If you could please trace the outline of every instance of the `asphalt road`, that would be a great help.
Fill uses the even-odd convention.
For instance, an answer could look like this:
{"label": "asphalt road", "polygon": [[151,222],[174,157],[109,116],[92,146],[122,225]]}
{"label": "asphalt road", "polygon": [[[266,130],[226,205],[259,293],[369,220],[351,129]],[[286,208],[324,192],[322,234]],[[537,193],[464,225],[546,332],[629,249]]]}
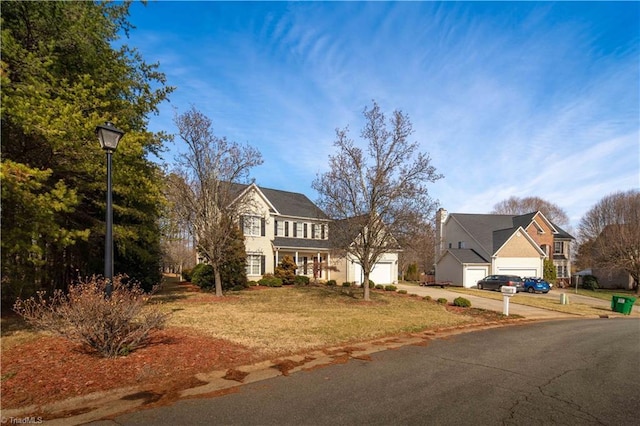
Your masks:
{"label": "asphalt road", "polygon": [[435,425],[553,424],[574,425],[638,425],[640,417],[640,320],[627,318],[548,321],[473,332],[431,341],[427,346],[407,346],[374,354],[369,361],[354,361],[241,386],[238,392],[216,398],[183,400],[169,406],[127,414],[93,425],[183,425],[394,425],[398,424]]}

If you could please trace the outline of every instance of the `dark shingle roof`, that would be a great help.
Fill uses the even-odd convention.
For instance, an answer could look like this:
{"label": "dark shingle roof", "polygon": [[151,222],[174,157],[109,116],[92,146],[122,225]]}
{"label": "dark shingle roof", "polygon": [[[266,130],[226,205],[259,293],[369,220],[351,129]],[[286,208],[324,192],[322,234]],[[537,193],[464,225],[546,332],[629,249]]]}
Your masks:
{"label": "dark shingle roof", "polygon": [[[327,215],[311,201],[308,197],[303,194],[273,189],[257,186],[277,211],[278,214],[286,216],[325,220],[329,219]],[[234,192],[238,195],[250,185],[233,183]]]}
{"label": "dark shingle roof", "polygon": [[284,191],[260,187],[259,188],[271,203],[281,215],[319,219],[328,219],[327,215],[311,201],[308,197],[303,194]]}
{"label": "dark shingle roof", "polygon": [[[508,239],[515,231],[519,227],[526,229],[538,212],[534,212],[521,215],[478,214],[470,214],[450,213],[478,242],[488,253],[495,253]],[[553,236],[559,238],[573,239],[573,237],[552,222],[552,226],[559,232]]]}
{"label": "dark shingle roof", "polygon": [[473,249],[447,249],[451,254],[463,264],[480,264],[489,263],[489,261],[485,259]]}
{"label": "dark shingle roof", "polygon": [[517,228],[510,228],[508,229],[497,230],[493,232],[493,252],[491,253],[496,253],[507,241],[514,233]]}
{"label": "dark shingle roof", "polygon": [[329,240],[311,239],[296,238],[286,237],[276,237],[273,242],[273,246],[280,248],[310,249],[321,249],[325,250],[330,248],[330,244]]}
{"label": "dark shingle roof", "polygon": [[474,237],[487,253],[494,253],[494,231],[501,230],[512,229],[514,225],[513,222],[513,215],[468,214],[452,213],[451,215]]}
{"label": "dark shingle roof", "polygon": [[573,236],[566,231],[555,224],[552,225],[556,228],[556,229],[558,233],[554,235],[554,237],[562,239],[575,239]]}

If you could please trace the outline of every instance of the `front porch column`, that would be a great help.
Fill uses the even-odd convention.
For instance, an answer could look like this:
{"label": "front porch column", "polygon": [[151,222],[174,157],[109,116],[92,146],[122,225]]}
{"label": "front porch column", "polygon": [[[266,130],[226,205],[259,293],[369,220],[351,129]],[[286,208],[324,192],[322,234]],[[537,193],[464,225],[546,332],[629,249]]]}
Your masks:
{"label": "front porch column", "polygon": [[[331,278],[331,270],[329,267],[327,270],[327,280],[330,280]],[[327,257],[327,266],[331,265],[330,264],[330,255],[328,252]]]}
{"label": "front porch column", "polygon": [[301,275],[300,272],[299,259],[298,255],[298,251],[296,251],[295,254],[296,273],[296,275]]}
{"label": "front porch column", "polygon": [[275,261],[274,270],[275,272],[275,267],[277,267],[279,260],[279,249],[276,249],[275,254]]}

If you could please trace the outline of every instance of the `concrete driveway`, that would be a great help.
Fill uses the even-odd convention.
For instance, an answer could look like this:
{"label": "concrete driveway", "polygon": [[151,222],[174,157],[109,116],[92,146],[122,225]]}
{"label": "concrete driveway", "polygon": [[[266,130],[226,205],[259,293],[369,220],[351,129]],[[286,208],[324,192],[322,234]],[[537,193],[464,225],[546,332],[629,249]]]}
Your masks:
{"label": "concrete driveway", "polygon": [[[456,298],[461,296],[469,300],[473,307],[489,310],[503,312],[503,302],[500,300],[495,300],[477,296],[459,293],[438,287],[422,287],[414,285],[398,284],[397,288],[405,290],[410,294],[416,294],[423,297],[429,295],[435,300],[439,298],[446,298],[450,303]],[[548,319],[571,318],[576,318],[579,316],[570,314],[533,307],[512,303],[509,304],[509,313],[522,316],[528,319]],[[559,293],[555,293],[554,296],[560,298]],[[590,300],[597,300],[598,299],[586,298]]]}

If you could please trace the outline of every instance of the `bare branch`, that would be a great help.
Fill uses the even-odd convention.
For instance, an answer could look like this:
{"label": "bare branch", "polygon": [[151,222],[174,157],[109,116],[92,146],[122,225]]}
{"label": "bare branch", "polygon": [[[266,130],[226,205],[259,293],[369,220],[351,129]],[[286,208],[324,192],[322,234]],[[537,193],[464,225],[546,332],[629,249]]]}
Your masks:
{"label": "bare branch", "polygon": [[431,164],[431,159],[427,154],[418,152],[419,145],[408,140],[414,132],[409,118],[400,111],[394,111],[388,122],[375,100],[372,107],[364,110],[365,123],[360,136],[367,145],[365,150],[356,145],[348,136],[348,129],[337,130],[335,144],[338,153],[329,157],[330,171],[316,177],[312,186],[321,195],[318,204],[336,221],[333,226],[332,241],[336,249],[353,255],[362,266],[365,278],[365,299],[368,299],[368,276],[381,255],[398,246],[398,236],[404,236],[416,228],[415,222],[427,223],[436,205],[428,194],[427,184],[442,178]]}

